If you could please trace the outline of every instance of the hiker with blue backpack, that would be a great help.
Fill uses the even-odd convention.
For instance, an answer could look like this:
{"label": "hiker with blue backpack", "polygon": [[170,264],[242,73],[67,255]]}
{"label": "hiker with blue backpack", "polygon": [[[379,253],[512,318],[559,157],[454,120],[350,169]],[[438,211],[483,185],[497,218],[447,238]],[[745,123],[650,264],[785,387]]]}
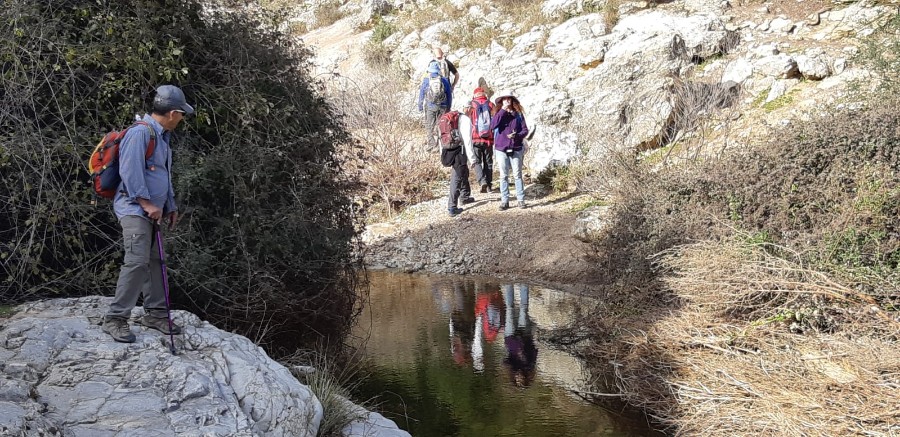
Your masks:
{"label": "hiker with blue backpack", "polygon": [[522,178],[522,168],[524,155],[526,151],[524,139],[528,136],[529,130],[526,124],[522,106],[518,99],[507,92],[501,92],[495,100],[495,112],[493,116],[491,125],[494,135],[494,159],[499,167],[500,181],[501,203],[499,209],[503,211],[509,208],[509,173],[512,172],[514,180],[519,208],[526,208],[524,189],[524,182]]}
{"label": "hiker with blue backpack", "polygon": [[434,57],[432,62],[437,64],[439,68],[439,74],[450,81],[451,87],[451,91],[454,90],[460,78],[460,75],[457,68],[450,60],[446,58],[442,49],[438,47],[434,47],[433,52]]}
{"label": "hiker with blue backpack", "polygon": [[483,88],[479,87],[474,90],[473,98],[466,110],[466,114],[471,121],[470,137],[473,147],[469,160],[474,170],[477,182],[480,186],[480,193],[493,193],[492,183],[493,169],[493,147],[494,139],[491,125],[494,109],[494,105],[488,98]]}
{"label": "hiker with blue backpack", "polygon": [[[169,231],[175,228],[178,216],[171,176],[172,156],[170,145],[171,133],[187,115],[195,111],[186,101],[183,91],[174,85],[164,85],[157,88],[151,112],[127,130],[121,140],[118,151],[118,174],[121,178],[113,199],[113,208],[122,228],[124,240],[124,259],[117,282],[115,296],[104,318],[101,329],[118,342],[131,343],[136,339],[130,328],[128,321],[139,297],[143,296],[144,315],[138,323],[170,335],[181,333],[181,328],[170,320],[160,224],[167,219]],[[174,354],[174,340],[171,348]]]}
{"label": "hiker with blue backpack", "polygon": [[428,134],[428,146],[433,147],[437,146],[438,142],[435,128],[438,120],[442,115],[448,111],[452,103],[452,87],[450,82],[445,78],[441,76],[441,69],[437,62],[431,62],[428,67],[427,74],[420,87],[417,104],[419,112],[424,112],[424,125],[425,129]]}

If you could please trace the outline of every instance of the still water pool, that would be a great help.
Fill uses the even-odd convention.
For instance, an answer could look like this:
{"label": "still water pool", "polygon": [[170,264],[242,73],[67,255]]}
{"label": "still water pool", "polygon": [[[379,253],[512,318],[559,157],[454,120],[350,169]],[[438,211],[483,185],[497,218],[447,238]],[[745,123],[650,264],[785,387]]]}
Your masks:
{"label": "still water pool", "polygon": [[415,436],[455,436],[478,437],[505,436],[637,436],[654,435],[641,418],[627,418],[581,400],[571,390],[585,388],[580,361],[545,342],[546,332],[567,322],[577,298],[562,292],[526,284],[440,275],[414,275],[375,270],[370,272],[371,286],[370,301],[356,329],[364,361],[363,382],[353,390],[356,399],[374,398],[376,409]]}

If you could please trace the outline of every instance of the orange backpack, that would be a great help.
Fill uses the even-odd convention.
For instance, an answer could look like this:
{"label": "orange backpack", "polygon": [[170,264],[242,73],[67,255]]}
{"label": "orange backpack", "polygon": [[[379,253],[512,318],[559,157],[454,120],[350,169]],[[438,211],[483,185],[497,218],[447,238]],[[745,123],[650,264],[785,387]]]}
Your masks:
{"label": "orange backpack", "polygon": [[93,190],[97,196],[108,199],[114,199],[118,187],[121,182],[121,177],[119,173],[119,155],[120,143],[129,129],[138,125],[146,126],[150,130],[151,136],[144,159],[148,161],[154,152],[156,143],[156,134],[154,130],[147,122],[138,121],[133,125],[121,131],[114,131],[107,133],[95,148],[89,159],[88,168],[91,175]]}

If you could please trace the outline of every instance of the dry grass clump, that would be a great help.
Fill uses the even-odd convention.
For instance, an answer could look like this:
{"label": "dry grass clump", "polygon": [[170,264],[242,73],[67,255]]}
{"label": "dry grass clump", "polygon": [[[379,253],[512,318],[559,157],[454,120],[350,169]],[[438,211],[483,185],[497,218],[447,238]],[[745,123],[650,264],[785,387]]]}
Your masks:
{"label": "dry grass clump", "polygon": [[361,147],[347,150],[354,154],[348,157],[343,171],[359,182],[355,195],[358,201],[368,208],[369,219],[376,220],[391,216],[404,207],[432,198],[434,182],[445,177],[437,149],[425,148],[425,136],[421,115],[403,108],[404,102],[400,97],[407,93],[406,82],[387,69],[375,74],[356,80],[341,76],[331,77],[326,82],[327,93],[340,118],[344,121],[353,138]]}
{"label": "dry grass clump", "polygon": [[438,0],[425,5],[406,8],[398,14],[397,22],[401,31],[405,34],[415,31],[421,31],[431,26],[440,22],[451,21],[464,17],[467,12],[467,7],[458,8],[451,2],[447,0]]}
{"label": "dry grass clump", "polygon": [[313,12],[315,19],[314,28],[320,28],[329,26],[345,17],[345,12],[340,9],[341,3],[340,1],[331,1],[329,2],[323,3],[316,6]]}
{"label": "dry grass clump", "polygon": [[890,435],[897,432],[900,418],[900,350],[898,346],[900,323],[896,312],[889,313],[877,308],[874,298],[858,292],[821,273],[804,267],[802,263],[776,256],[764,247],[735,240],[703,242],[672,249],[658,260],[672,274],[664,279],[664,287],[684,303],[683,307],[659,318],[650,328],[630,330],[619,356],[607,356],[615,367],[617,385],[631,403],[645,408],[680,435]]}
{"label": "dry grass clump", "polygon": [[467,17],[461,22],[441,32],[440,36],[441,42],[448,44],[454,47],[464,47],[472,49],[486,48],[489,47],[495,36],[496,30],[492,26],[488,26],[484,23],[472,17]]}

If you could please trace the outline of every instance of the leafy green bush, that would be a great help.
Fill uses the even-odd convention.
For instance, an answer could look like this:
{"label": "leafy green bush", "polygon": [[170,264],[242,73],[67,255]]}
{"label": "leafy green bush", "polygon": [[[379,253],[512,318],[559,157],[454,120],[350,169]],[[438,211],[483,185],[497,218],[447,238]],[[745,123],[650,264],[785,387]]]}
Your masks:
{"label": "leafy green bush", "polygon": [[112,293],[121,255],[121,232],[107,203],[93,207],[86,180],[86,158],[104,131],[128,125],[136,114],[147,108],[157,84],[180,84],[198,111],[174,137],[174,184],[180,209],[186,214],[178,230],[169,238],[171,276],[174,301],[225,329],[238,331],[261,342],[291,341],[290,347],[308,345],[321,336],[343,336],[357,310],[357,259],[353,254],[357,218],[347,194],[351,188],[342,175],[336,148],[353,143],[331,109],[311,87],[306,68],[310,53],[279,29],[279,21],[265,11],[240,11],[191,0],[168,0],[106,3],[83,0],[46,1],[9,1],[0,13],[0,225],[1,300],[14,302],[48,296]]}
{"label": "leafy green bush", "polygon": [[381,17],[378,17],[377,21],[373,29],[373,32],[371,36],[371,41],[378,43],[382,42],[396,32],[395,28],[392,24]]}

